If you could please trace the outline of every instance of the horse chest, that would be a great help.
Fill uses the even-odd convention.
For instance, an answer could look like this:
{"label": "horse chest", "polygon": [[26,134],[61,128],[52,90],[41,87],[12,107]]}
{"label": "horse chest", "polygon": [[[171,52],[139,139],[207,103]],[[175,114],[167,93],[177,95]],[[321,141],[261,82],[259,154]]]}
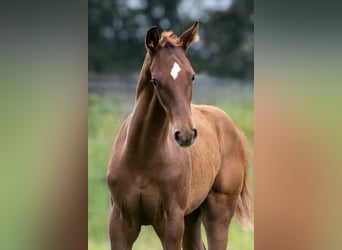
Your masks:
{"label": "horse chest", "polygon": [[115,206],[118,208],[124,218],[139,220],[141,224],[150,224],[159,219],[175,206],[186,207],[189,193],[185,190],[189,190],[190,184],[189,178],[190,174],[182,171],[182,168],[176,165],[172,167],[168,165],[164,167],[163,163],[160,163],[150,169],[145,171],[138,169],[133,170],[126,166],[118,169],[113,174],[115,176],[115,183],[110,187]]}

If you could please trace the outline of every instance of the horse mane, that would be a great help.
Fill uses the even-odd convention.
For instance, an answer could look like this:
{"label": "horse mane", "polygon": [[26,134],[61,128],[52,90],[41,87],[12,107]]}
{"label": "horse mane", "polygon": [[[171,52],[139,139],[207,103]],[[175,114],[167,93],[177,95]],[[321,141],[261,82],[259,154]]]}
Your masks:
{"label": "horse mane", "polygon": [[183,45],[183,43],[181,39],[175,34],[174,35],[173,31],[163,31],[161,35],[161,37],[159,41],[159,45],[160,47],[164,47],[168,45],[171,45],[173,47],[179,47]]}

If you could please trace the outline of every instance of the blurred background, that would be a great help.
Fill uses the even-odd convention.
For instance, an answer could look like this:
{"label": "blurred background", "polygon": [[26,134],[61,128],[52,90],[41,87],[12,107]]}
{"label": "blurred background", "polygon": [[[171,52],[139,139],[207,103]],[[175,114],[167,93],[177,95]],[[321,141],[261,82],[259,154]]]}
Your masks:
{"label": "blurred background", "polygon": [[[90,89],[88,98],[88,10],[94,9],[84,1],[3,1],[0,11],[2,34],[0,44],[0,114],[0,249],[20,250],[61,249],[109,249],[107,233],[108,197],[104,176],[110,149],[125,112],[130,112],[134,99],[134,91],[119,87],[95,92]],[[225,77],[207,73],[207,77],[215,77],[220,87],[213,83],[206,90],[197,78],[194,91],[205,93],[196,97],[195,102],[210,102],[223,108],[245,132],[250,140],[254,159],[255,179],[255,249],[262,250],[341,250],[342,206],[341,196],[342,162],[341,152],[342,144],[341,126],[342,60],[341,5],[340,1],[319,2],[315,1],[258,1],[255,7],[254,51],[255,59],[254,87],[249,79],[230,76]],[[202,23],[200,29],[202,41],[215,34],[205,27],[206,19],[195,14],[189,18],[189,23],[184,25],[182,17],[195,13],[210,1],[197,1],[169,25],[176,33],[180,33],[197,19]],[[124,81],[117,68],[126,61],[122,59],[112,71],[91,70],[89,79],[95,74],[111,84],[118,83],[122,86],[135,85],[137,78],[133,73],[126,73],[133,79]],[[231,232],[230,249],[252,249],[253,234],[244,234],[234,220]],[[160,249],[154,234],[146,228],[134,249]],[[195,58],[208,48],[198,51],[195,44],[189,51],[189,58],[200,76],[205,70],[195,63]],[[227,15],[243,1],[239,1],[226,7],[218,5]],[[232,23],[222,22],[219,32],[228,37],[227,27]],[[216,17],[217,10],[205,8],[208,18]],[[137,58],[138,66],[132,71],[139,71],[143,58]],[[205,62],[209,66],[216,58],[210,57]],[[139,40],[141,44],[139,48],[144,54],[143,41]],[[118,80],[114,81],[107,75],[114,75]],[[116,50],[124,50],[127,46],[118,48],[113,45]],[[253,112],[253,91],[254,95],[254,117]]]}
{"label": "blurred background", "polygon": [[205,72],[211,75],[226,77],[234,77],[249,80],[253,78],[253,50],[253,33],[254,29],[253,0],[211,0],[207,1],[185,0],[160,1],[154,0],[89,0],[88,18],[89,49],[88,63],[90,72],[103,73],[113,73],[123,75],[139,71],[145,54],[143,43],[147,29],[151,26],[157,26],[162,30],[172,30],[179,34],[192,25],[194,21],[199,20],[201,41],[193,46],[189,53],[193,65],[197,72]]}
{"label": "blurred background", "polygon": [[[158,26],[159,31],[166,30],[172,30],[179,35],[193,24],[197,19],[200,23],[199,33],[201,40],[189,49],[188,56],[197,75],[193,91],[193,102],[200,104],[209,104],[217,106],[224,110],[234,121],[237,126],[244,131],[249,140],[252,154],[252,164],[254,153],[254,100],[253,95],[254,55],[254,6],[252,0],[209,0],[204,1],[186,0],[170,0],[166,1],[146,0],[88,0],[88,115],[88,249],[93,250],[109,249],[108,230],[108,216],[110,207],[109,196],[105,179],[108,159],[114,139],[123,121],[132,110],[134,103],[135,89],[146,51],[144,45],[144,39],[146,32],[150,26]],[[254,241],[253,232],[244,232],[234,218],[230,231],[229,249],[244,250],[254,249]],[[160,242],[151,227],[144,227],[133,249],[161,249]],[[252,183],[254,187],[254,171],[251,165]]]}

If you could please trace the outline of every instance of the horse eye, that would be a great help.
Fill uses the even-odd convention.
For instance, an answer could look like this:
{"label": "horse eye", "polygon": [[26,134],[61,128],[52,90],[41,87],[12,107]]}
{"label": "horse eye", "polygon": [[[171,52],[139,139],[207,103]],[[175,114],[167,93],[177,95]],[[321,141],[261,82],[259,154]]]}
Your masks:
{"label": "horse eye", "polygon": [[160,84],[158,80],[154,79],[151,79],[151,81],[155,87],[159,87]]}
{"label": "horse eye", "polygon": [[192,81],[196,80],[195,79],[195,75],[192,76]]}

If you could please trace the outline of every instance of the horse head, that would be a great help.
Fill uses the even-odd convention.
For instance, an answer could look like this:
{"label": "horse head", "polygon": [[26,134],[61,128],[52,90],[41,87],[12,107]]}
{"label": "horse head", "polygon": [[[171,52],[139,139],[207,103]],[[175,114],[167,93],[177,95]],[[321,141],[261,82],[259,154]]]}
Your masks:
{"label": "horse head", "polygon": [[155,26],[148,30],[145,39],[145,46],[150,56],[150,80],[154,87],[155,92],[161,105],[165,111],[172,127],[175,141],[182,147],[187,147],[193,144],[197,136],[197,131],[191,115],[192,85],[195,78],[195,73],[190,62],[186,56],[186,51],[191,44],[199,39],[198,34],[199,23],[197,21],[192,27],[185,31],[182,35],[178,37],[171,32],[163,32],[160,36]]}

